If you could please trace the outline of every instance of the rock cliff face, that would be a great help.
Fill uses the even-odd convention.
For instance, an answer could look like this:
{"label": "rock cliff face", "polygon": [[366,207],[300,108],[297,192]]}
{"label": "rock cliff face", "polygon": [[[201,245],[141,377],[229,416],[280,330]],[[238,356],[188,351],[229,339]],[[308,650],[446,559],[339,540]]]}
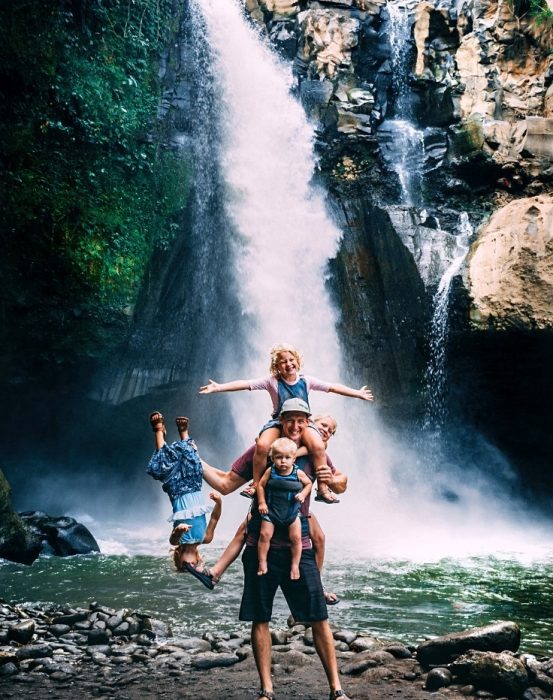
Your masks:
{"label": "rock cliff face", "polygon": [[[410,2],[350,0],[286,1],[250,0],[245,4],[284,57],[293,62],[300,97],[309,116],[317,122],[320,139],[321,175],[332,195],[332,206],[345,232],[342,247],[333,267],[336,297],[343,311],[341,329],[345,347],[354,366],[374,367],[374,386],[379,394],[387,397],[394,415],[417,408],[417,384],[423,376],[433,293],[462,249],[469,252],[454,281],[450,302],[450,374],[458,411],[522,463],[533,463],[536,473],[545,453],[525,436],[524,417],[501,407],[519,401],[535,416],[533,406],[544,406],[534,386],[551,384],[549,363],[534,364],[550,347],[553,310],[552,272],[551,268],[553,187],[553,23],[546,3],[537,19],[525,3],[484,0]],[[471,395],[461,388],[468,377],[482,389],[482,395]],[[518,432],[524,446],[513,450],[512,431]],[[509,383],[517,359],[517,380]]]}

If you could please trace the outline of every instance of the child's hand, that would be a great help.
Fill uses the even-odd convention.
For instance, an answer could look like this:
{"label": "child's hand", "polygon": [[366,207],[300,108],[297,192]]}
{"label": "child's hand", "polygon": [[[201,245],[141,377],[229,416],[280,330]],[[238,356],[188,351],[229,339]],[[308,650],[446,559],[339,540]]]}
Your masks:
{"label": "child's hand", "polygon": [[220,385],[216,382],[210,379],[207,385],[200,387],[199,393],[201,394],[205,394],[214,393],[218,392],[219,390]]}
{"label": "child's hand", "polygon": [[374,397],[371,390],[366,386],[364,386],[359,389],[359,398],[363,400],[369,401],[373,401]]}
{"label": "child's hand", "polygon": [[211,491],[208,495],[211,500],[217,503],[217,502],[221,502],[222,499],[221,494],[217,493],[219,492]]}
{"label": "child's hand", "polygon": [[267,515],[268,513],[268,507],[266,503],[264,504],[260,504],[258,505],[258,509],[259,513],[263,515]]}
{"label": "child's hand", "polygon": [[299,493],[295,495],[295,500],[296,500],[300,503],[304,503],[305,497],[302,493]]}

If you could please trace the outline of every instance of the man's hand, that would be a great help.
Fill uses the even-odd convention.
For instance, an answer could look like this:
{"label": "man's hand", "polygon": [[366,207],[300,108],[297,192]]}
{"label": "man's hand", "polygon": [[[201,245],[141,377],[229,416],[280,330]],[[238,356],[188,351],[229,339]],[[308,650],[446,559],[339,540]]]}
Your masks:
{"label": "man's hand", "polygon": [[316,476],[318,481],[325,484],[331,484],[333,480],[333,475],[332,471],[328,465],[322,465],[316,468]]}

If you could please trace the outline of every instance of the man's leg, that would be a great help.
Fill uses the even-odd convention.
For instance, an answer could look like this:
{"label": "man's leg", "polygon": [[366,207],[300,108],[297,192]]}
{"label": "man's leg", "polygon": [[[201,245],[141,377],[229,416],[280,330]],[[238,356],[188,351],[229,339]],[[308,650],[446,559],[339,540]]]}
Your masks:
{"label": "man's leg", "polygon": [[271,673],[271,637],[268,622],[252,622],[251,633],[251,641],[253,653],[259,677],[262,690],[266,690],[272,693],[273,687]]}
{"label": "man's leg", "polygon": [[333,635],[327,619],[320,621],[314,621],[311,623],[313,632],[314,645],[325,671],[331,692],[341,689],[341,684],[339,678]]}

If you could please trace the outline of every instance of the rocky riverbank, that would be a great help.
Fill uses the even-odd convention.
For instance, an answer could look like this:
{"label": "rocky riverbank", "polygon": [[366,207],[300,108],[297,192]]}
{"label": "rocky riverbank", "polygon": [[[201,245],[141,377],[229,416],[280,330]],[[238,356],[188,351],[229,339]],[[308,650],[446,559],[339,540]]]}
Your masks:
{"label": "rocky riverbank", "polygon": [[[203,637],[176,638],[167,624],[144,613],[125,609],[116,610],[92,601],[87,609],[45,604],[0,605],[0,696],[5,697],[61,698],[88,697],[117,698],[205,697],[237,699],[254,696],[258,684],[249,636],[208,632]],[[520,642],[520,630],[514,622],[499,622],[493,625],[428,640],[417,647],[372,637],[366,633],[333,627],[336,650],[344,688],[352,698],[386,699],[394,697],[414,700],[425,697],[458,699],[467,697],[536,699],[553,697],[553,660],[516,652]],[[279,699],[326,697],[327,689],[323,671],[315,651],[311,629],[289,618],[287,628],[273,630],[273,672]]]}

